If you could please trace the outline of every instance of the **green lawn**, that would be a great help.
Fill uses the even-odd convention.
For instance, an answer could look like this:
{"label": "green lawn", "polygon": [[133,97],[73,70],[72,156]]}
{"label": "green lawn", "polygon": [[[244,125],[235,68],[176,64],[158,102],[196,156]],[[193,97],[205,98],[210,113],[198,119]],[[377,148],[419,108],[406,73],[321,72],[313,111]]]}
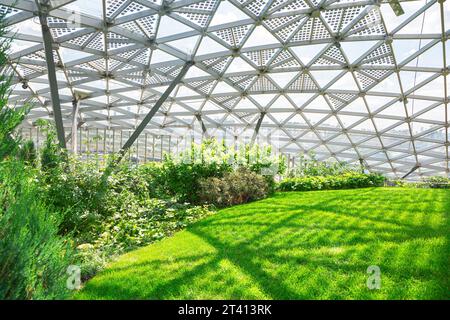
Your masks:
{"label": "green lawn", "polygon": [[[170,238],[125,255],[87,283],[84,289],[75,296],[80,299],[411,299],[450,298],[450,251],[449,232],[450,190],[386,188],[372,188],[355,190],[280,193],[268,199],[222,210]],[[367,267],[375,264],[381,268],[381,289],[372,291],[367,288]]]}

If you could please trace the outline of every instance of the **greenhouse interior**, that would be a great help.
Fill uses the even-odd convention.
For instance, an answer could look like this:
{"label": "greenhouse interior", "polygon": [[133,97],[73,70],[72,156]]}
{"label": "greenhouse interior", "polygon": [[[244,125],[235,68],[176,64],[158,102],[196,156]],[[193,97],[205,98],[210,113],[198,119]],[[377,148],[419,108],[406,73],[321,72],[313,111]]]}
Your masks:
{"label": "greenhouse interior", "polygon": [[449,165],[450,35],[450,2],[441,0],[0,0],[0,300],[427,300],[450,300],[450,169]]}

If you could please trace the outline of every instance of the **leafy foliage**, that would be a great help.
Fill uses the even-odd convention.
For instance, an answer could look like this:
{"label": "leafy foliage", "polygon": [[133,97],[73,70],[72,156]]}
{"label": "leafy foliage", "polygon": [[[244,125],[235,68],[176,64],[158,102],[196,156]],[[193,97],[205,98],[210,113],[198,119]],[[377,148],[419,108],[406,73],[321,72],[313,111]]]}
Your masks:
{"label": "leafy foliage", "polygon": [[[65,272],[67,267],[72,261],[72,253],[68,239],[58,235],[59,215],[54,212],[44,203],[36,183],[36,179],[39,173],[32,165],[35,155],[29,142],[22,144],[21,136],[17,133],[17,128],[24,118],[29,108],[25,107],[17,108],[8,107],[8,99],[10,91],[10,76],[8,75],[6,51],[9,45],[9,41],[1,41],[0,46],[0,280],[0,299],[47,299],[62,298],[67,295]],[[5,32],[2,21],[3,16],[0,16],[0,36]]]}
{"label": "leafy foliage", "polygon": [[213,177],[205,178],[200,180],[200,187],[199,196],[201,201],[222,207],[245,203],[247,202],[264,198],[269,194],[269,186],[264,177],[244,167],[240,167],[235,171],[225,174],[222,178]]}
{"label": "leafy foliage", "polygon": [[0,187],[3,191],[1,195],[2,211],[0,215],[0,280],[0,299],[45,299],[62,298],[67,295],[65,271],[72,261],[72,252],[67,238],[59,237],[58,232],[59,216],[48,209],[41,199],[39,191],[33,183],[35,174],[31,168],[26,168],[21,162],[14,161],[3,161],[0,165]]}
{"label": "leafy foliage", "polygon": [[186,204],[180,204],[168,199],[166,194],[167,200],[155,198],[157,194],[155,187],[161,176],[161,165],[151,165],[140,167],[135,166],[123,160],[105,179],[104,173],[105,169],[96,159],[83,160],[73,157],[67,157],[63,162],[59,159],[42,171],[39,177],[39,186],[47,204],[55,210],[62,213],[59,233],[63,235],[69,235],[73,238],[76,248],[76,256],[81,264],[83,279],[88,279],[105,266],[107,262],[119,254],[170,235],[177,230],[181,229],[200,218],[211,213],[206,207],[196,207]]}
{"label": "leafy foliage", "polygon": [[274,183],[273,176],[284,172],[285,168],[284,157],[273,155],[271,147],[263,147],[256,145],[252,147],[245,145],[236,150],[218,142],[215,138],[203,141],[200,145],[193,143],[189,149],[175,156],[171,156],[167,155],[161,166],[156,171],[153,164],[148,171],[152,171],[151,178],[155,183],[154,193],[160,197],[174,197],[180,202],[199,203],[203,201],[200,189],[200,182],[208,178],[221,178],[232,171],[242,167],[246,168],[256,173],[261,173],[265,175],[265,179],[270,191],[274,191]]}
{"label": "leafy foliage", "polygon": [[46,137],[44,144],[41,150],[41,167],[43,171],[48,171],[59,167],[65,161],[67,157],[66,151],[60,148],[59,144],[56,141],[56,137],[57,135],[53,124],[47,120],[39,119],[36,124],[40,127],[40,131],[44,133]]}
{"label": "leafy foliage", "polygon": [[347,189],[368,187],[381,186],[383,185],[385,179],[382,175],[376,174],[346,173],[339,176],[313,176],[289,178],[283,180],[279,183],[278,188],[281,191],[305,191],[316,190],[339,189]]}
{"label": "leafy foliage", "polygon": [[27,141],[23,141],[18,150],[17,153],[18,158],[28,164],[34,164],[37,160],[37,152],[33,141],[31,140],[25,140]]}
{"label": "leafy foliage", "polygon": [[428,177],[423,179],[424,184],[429,187],[432,188],[444,188],[446,189],[450,188],[450,179],[446,177],[434,176],[430,177]]}
{"label": "leafy foliage", "polygon": [[169,158],[168,158],[163,163],[158,180],[160,182],[158,195],[175,197],[180,202],[199,203],[199,197],[198,192],[200,179],[210,177],[221,177],[227,172],[231,171],[233,169],[226,163],[219,163],[215,162],[209,163],[204,162],[196,163],[192,163],[176,162]]}
{"label": "leafy foliage", "polygon": [[[10,156],[15,153],[20,143],[20,138],[14,131],[17,126],[22,122],[26,113],[26,109],[24,108],[17,110],[10,108],[0,100],[0,123],[1,123],[0,130],[0,160]],[[2,88],[2,84],[0,84],[0,99],[4,99],[1,97],[4,93]]]}
{"label": "leafy foliage", "polygon": [[433,176],[429,177],[425,177],[418,181],[410,182],[403,179],[388,180],[388,185],[399,187],[416,188],[433,188],[450,189],[450,179],[446,177],[438,176]]}
{"label": "leafy foliage", "polygon": [[361,172],[361,168],[359,167],[352,166],[344,162],[330,161],[318,161],[314,152],[311,152],[307,154],[301,154],[298,159],[298,162],[295,168],[291,169],[288,173],[289,177],[317,176],[331,176],[340,175],[345,173],[356,172]]}

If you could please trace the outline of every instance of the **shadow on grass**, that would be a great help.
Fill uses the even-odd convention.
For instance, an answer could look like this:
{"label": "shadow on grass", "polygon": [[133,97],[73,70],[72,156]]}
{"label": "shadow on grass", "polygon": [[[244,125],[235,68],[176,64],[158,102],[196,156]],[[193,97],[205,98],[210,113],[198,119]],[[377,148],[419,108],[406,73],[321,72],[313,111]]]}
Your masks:
{"label": "shadow on grass", "polygon": [[[262,201],[227,209],[188,228],[184,233],[196,242],[191,249],[179,249],[186,256],[173,256],[131,263],[125,266],[116,266],[104,272],[99,280],[88,284],[86,291],[87,297],[114,299],[146,298],[157,299],[183,298],[282,299],[355,299],[384,298],[393,299],[415,298],[422,299],[447,299],[450,288],[449,282],[450,230],[448,215],[450,211],[450,192],[425,190],[407,191],[392,189],[365,189],[335,192],[284,193]],[[380,290],[369,290],[366,285],[367,276],[366,271],[369,265],[379,265],[382,273],[382,286]],[[208,247],[208,252],[204,251],[203,246]]]}

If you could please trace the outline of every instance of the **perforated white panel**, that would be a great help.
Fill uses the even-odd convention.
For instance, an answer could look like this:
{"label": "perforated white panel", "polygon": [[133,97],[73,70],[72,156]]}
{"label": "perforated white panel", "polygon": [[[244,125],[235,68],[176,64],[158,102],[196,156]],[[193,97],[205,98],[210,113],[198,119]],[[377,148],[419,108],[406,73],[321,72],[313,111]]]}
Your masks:
{"label": "perforated white panel", "polygon": [[[134,129],[180,71],[185,62],[193,59],[195,63],[147,127],[146,132],[178,136],[188,136],[201,130],[195,115],[201,115],[209,135],[220,137],[251,136],[261,114],[265,113],[260,132],[261,136],[270,138],[281,152],[293,153],[314,151],[320,159],[332,158],[358,163],[361,158],[368,169],[396,176],[402,176],[415,166],[421,166],[413,175],[449,175],[449,120],[448,116],[450,43],[450,1],[424,0],[400,2],[406,14],[396,17],[387,1],[369,0],[126,0],[59,0],[52,3],[47,21],[52,35],[64,125],[70,128],[74,92],[84,92],[88,97],[82,101],[80,110],[84,128]],[[10,100],[12,104],[33,103],[33,108],[23,126],[31,126],[37,118],[53,118],[45,58],[35,0],[18,1],[0,0],[0,10],[16,39],[11,46],[9,70],[18,84],[13,90]]]}

